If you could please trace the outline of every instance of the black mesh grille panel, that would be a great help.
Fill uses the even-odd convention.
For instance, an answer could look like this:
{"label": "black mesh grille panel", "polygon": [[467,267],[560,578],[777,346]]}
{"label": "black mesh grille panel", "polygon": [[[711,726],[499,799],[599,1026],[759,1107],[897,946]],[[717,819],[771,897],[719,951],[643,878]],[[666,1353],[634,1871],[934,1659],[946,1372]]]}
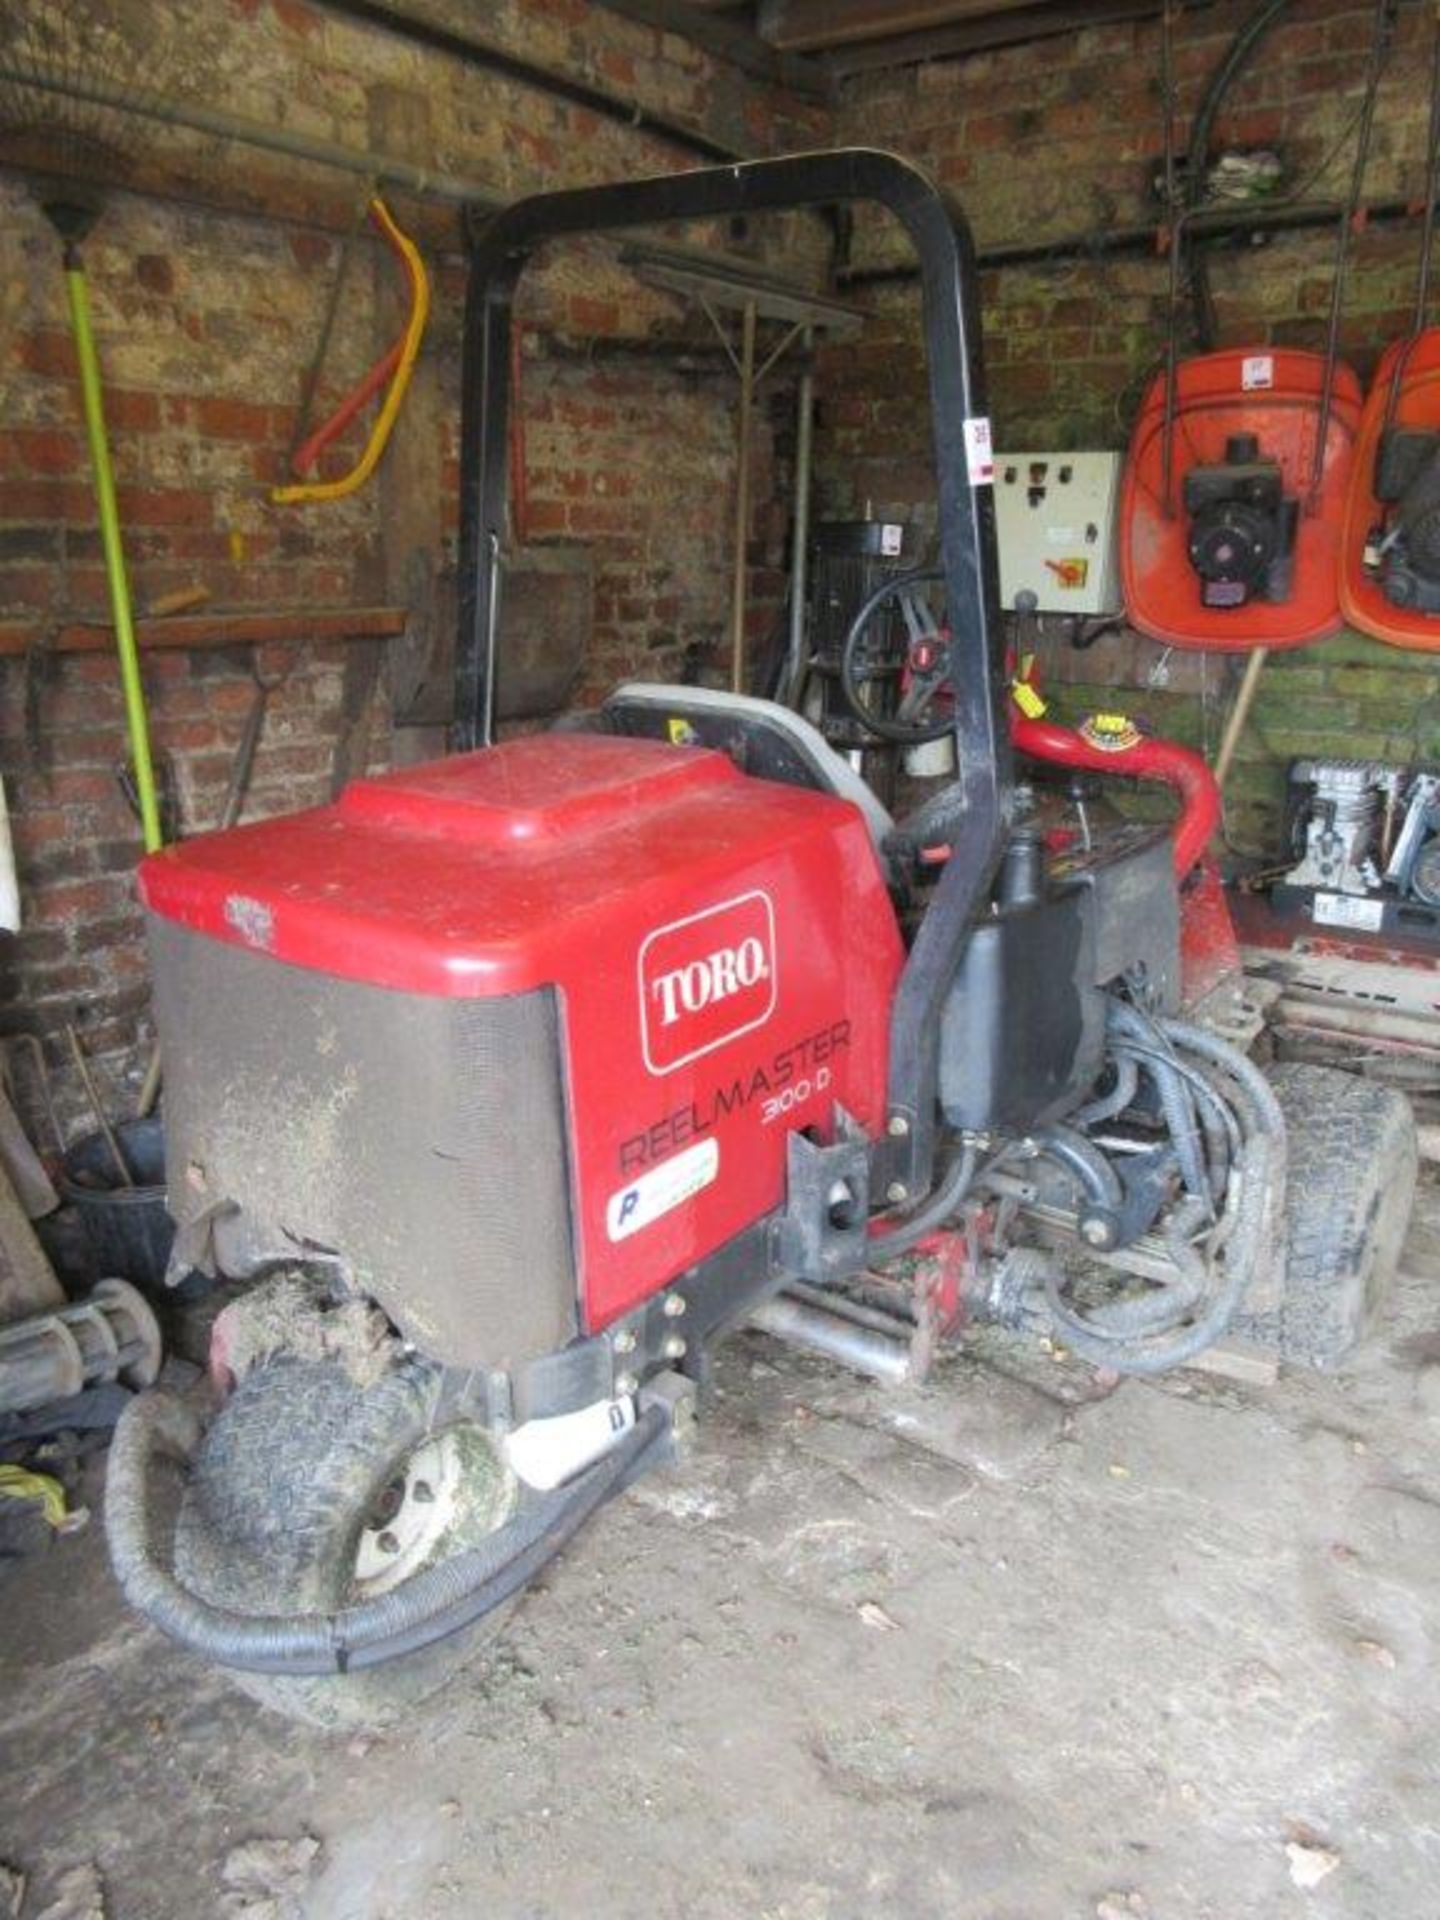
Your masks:
{"label": "black mesh grille panel", "polygon": [[395,992],[314,973],[151,920],[156,999],[166,1066],[166,1115],[171,1207],[179,1219],[194,1218],[222,1198],[236,1201],[256,1225],[341,1252],[363,1285],[420,1348],[451,1364],[505,1367],[563,1344],[577,1331],[557,1010],[549,991],[498,999],[436,999]]}

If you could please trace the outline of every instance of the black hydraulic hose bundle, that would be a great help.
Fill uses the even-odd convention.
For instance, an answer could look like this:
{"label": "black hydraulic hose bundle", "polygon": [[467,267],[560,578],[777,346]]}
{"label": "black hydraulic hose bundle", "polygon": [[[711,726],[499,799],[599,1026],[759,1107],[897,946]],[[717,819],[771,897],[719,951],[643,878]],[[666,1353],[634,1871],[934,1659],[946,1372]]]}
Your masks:
{"label": "black hydraulic hose bundle", "polygon": [[1114,1061],[1114,1085],[1108,1093],[1094,1099],[1071,1116],[1069,1124],[1078,1129],[1084,1129],[1100,1124],[1121,1114],[1131,1105],[1138,1087],[1138,1065],[1130,1056],[1117,1056]]}
{"label": "black hydraulic hose bundle", "polygon": [[[1205,1029],[1174,1020],[1153,1020],[1135,1008],[1115,1003],[1110,1024],[1117,1077],[1127,1059],[1150,1078],[1178,1151],[1177,1125],[1187,1132],[1190,1171],[1181,1175],[1187,1190],[1162,1237],[1176,1279],[1153,1291],[1079,1311],[1064,1296],[1064,1275],[1053,1267],[1043,1278],[1044,1297],[1057,1335],[1074,1353],[1098,1366],[1129,1374],[1157,1374],[1195,1357],[1223,1333],[1275,1247],[1285,1176],[1285,1124],[1273,1091],[1257,1066]],[[1223,1257],[1223,1282],[1202,1309],[1209,1271]],[[1094,1104],[1111,1118],[1112,1099]],[[1203,1234],[1205,1258],[1194,1242]]]}
{"label": "black hydraulic hose bundle", "polygon": [[1082,1236],[1090,1244],[1110,1247],[1119,1243],[1124,1196],[1118,1174],[1106,1156],[1078,1130],[1062,1125],[1053,1125],[1032,1136],[1038,1151],[1064,1168],[1078,1184],[1083,1195],[1079,1217]]}
{"label": "black hydraulic hose bundle", "polygon": [[[1161,1039],[1160,1048],[1142,1057],[1156,1089],[1187,1190],[1209,1205],[1212,1197],[1210,1181],[1199,1152],[1203,1135],[1190,1087],[1167,1056]],[[1157,1036],[1155,1025],[1133,1007],[1113,1000],[1106,1018],[1112,1045],[1124,1059],[1127,1041],[1153,1045]]]}
{"label": "black hydraulic hose bundle", "polygon": [[656,1404],[642,1412],[631,1430],[604,1456],[567,1485],[537,1501],[479,1545],[425,1569],[387,1593],[332,1613],[282,1617],[243,1614],[206,1602],[183,1586],[155,1552],[150,1539],[149,1500],[152,1467],[159,1456],[184,1466],[202,1440],[202,1421],[192,1406],[168,1394],[151,1392],[132,1401],[117,1426],[107,1472],[105,1516],[112,1566],[129,1603],[178,1643],[218,1664],[250,1672],[296,1676],[322,1676],[367,1668],[427,1647],[464,1630],[520,1591],[604,1501],[668,1454],[672,1429],[668,1409]]}

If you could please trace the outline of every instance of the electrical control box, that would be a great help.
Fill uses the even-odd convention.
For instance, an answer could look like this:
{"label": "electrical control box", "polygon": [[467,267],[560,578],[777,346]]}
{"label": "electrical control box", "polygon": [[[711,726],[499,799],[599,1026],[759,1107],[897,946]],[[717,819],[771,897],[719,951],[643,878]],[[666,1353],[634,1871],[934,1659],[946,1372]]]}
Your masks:
{"label": "electrical control box", "polygon": [[1017,594],[1025,590],[1035,593],[1038,612],[1072,614],[1086,617],[1118,613],[1122,608],[1118,559],[1118,504],[1123,456],[1119,452],[996,452],[994,463],[994,485],[1003,607],[1013,611]]}

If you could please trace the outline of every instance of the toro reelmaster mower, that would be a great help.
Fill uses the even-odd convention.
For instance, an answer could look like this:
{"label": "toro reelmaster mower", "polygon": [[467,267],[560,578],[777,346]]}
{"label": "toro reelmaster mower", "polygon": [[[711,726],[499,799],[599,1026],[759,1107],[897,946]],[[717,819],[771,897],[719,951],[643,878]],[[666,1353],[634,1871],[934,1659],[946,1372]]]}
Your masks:
{"label": "toro reelmaster mower", "polygon": [[[466,315],[459,753],[445,761],[354,783],[336,805],[167,848],[142,869],[166,1066],[170,1204],[178,1223],[176,1266],[256,1279],[216,1324],[209,1410],[152,1392],[126,1412],[111,1457],[107,1523],[118,1577],[142,1613],[277,1707],[329,1723],[390,1718],[446,1677],[504,1605],[608,1496],[672,1453],[718,1335],[751,1320],[886,1377],[921,1373],[939,1341],[980,1317],[1037,1329],[1114,1372],[1153,1372],[1193,1357],[1237,1317],[1321,1362],[1339,1358],[1395,1251],[1413,1183],[1414,1145],[1402,1100],[1342,1075],[1286,1070],[1273,1082],[1186,1008],[1186,945],[1214,963],[1218,901],[1193,871],[1213,819],[1213,786],[1194,757],[1105,723],[1084,736],[1017,713],[1002,654],[990,491],[974,449],[983,441],[974,262],[964,221],[924,177],[891,155],[862,151],[797,157],[525,200],[478,236]],[[505,521],[510,304],[517,277],[537,246],[565,234],[876,200],[901,221],[919,253],[933,414],[946,639],[898,710],[954,735],[957,777],[898,825],[808,723],[769,702],[675,687],[622,687],[587,724],[492,745],[496,558]],[[1164,777],[1182,790],[1181,833],[1140,827],[1066,841],[1024,810],[1012,777],[1011,716],[1023,747],[1047,757]],[[184,1469],[173,1541],[151,1514],[161,1460]]]}

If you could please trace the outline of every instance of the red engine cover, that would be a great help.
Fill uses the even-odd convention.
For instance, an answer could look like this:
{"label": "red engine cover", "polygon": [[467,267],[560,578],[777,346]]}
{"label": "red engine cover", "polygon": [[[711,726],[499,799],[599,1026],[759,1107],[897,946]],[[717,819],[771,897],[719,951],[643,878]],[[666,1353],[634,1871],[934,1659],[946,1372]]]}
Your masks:
{"label": "red engine cover", "polygon": [[596,1330],[782,1203],[788,1132],[807,1126],[830,1138],[837,1102],[871,1129],[883,1121],[889,1005],[904,953],[882,875],[861,814],[840,799],[743,777],[722,754],[638,740],[551,733],[351,785],[337,805],[176,845],[143,862],[141,893],[154,914],[289,964],[409,994],[483,997],[554,987],[560,996],[572,1138],[573,1199],[583,1319]]}

